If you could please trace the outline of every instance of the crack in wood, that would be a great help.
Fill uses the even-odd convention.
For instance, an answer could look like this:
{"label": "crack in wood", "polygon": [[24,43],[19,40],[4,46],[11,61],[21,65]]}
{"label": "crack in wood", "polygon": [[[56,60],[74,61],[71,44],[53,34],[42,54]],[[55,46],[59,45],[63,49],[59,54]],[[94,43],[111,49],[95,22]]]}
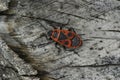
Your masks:
{"label": "crack in wood", "polygon": [[59,13],[65,14],[76,17],[82,19],[89,20],[93,20],[95,19],[88,18],[84,18],[84,17],[73,14],[64,12],[63,11],[53,10],[51,11],[55,11]]}
{"label": "crack in wood", "polygon": [[120,38],[110,38],[98,37],[91,37],[89,38],[100,39],[112,40],[120,40]]}
{"label": "crack in wood", "polygon": [[61,66],[56,68],[57,69],[53,69],[49,72],[52,72],[62,69],[66,67],[68,67],[68,66],[73,64],[73,62],[69,62],[71,63]]}
{"label": "crack in wood", "polygon": [[120,64],[108,64],[96,65],[81,65],[69,66],[72,64],[69,64],[62,66],[53,70],[52,72],[57,71],[55,70],[59,70],[63,68],[94,68],[103,67],[116,66],[120,66]]}
{"label": "crack in wood", "polygon": [[0,12],[0,16],[6,16],[10,17],[11,16],[15,16],[17,14],[12,14],[4,12],[6,11],[1,11],[3,12]]}
{"label": "crack in wood", "polygon": [[[51,0],[51,2],[47,3],[46,3],[41,7],[44,8],[56,2],[59,2],[56,0]],[[43,4],[43,3],[42,2],[42,4]]]}
{"label": "crack in wood", "polygon": [[100,30],[102,31],[113,32],[120,32],[120,30]]}
{"label": "crack in wood", "polygon": [[63,75],[58,78],[55,80],[58,80],[66,77],[70,75]]}
{"label": "crack in wood", "polygon": [[93,68],[91,67],[95,68],[99,67],[103,67],[116,66],[120,66],[120,64],[104,64],[100,65],[80,65],[70,66],[66,66],[64,67],[75,68],[81,68],[90,67]]}
{"label": "crack in wood", "polygon": [[54,62],[60,60],[69,56],[72,56],[74,54],[68,54],[68,55],[61,57],[60,57],[56,59],[50,60],[46,62],[43,63],[45,63]]}
{"label": "crack in wood", "polygon": [[[33,19],[43,20],[50,24],[55,23],[55,25],[64,26],[66,25],[66,23],[62,23],[58,22],[48,19],[40,17],[27,16],[21,15],[21,17],[25,17]],[[53,27],[53,26],[52,25],[52,27]]]}
{"label": "crack in wood", "polygon": [[59,70],[65,68],[63,69],[68,68],[94,68],[103,67],[116,66],[120,66],[120,64],[107,64],[95,65],[73,65],[73,67],[71,62],[70,64],[64,65],[55,69],[49,72],[55,72],[53,71]]}

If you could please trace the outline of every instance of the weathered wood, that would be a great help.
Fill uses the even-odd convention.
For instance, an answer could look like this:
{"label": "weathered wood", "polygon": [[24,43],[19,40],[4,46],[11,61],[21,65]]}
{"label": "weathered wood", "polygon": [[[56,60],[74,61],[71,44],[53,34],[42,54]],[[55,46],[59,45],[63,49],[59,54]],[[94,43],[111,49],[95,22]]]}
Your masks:
{"label": "weathered wood", "polygon": [[[9,51],[14,51],[10,53],[16,55],[20,56],[18,57],[17,58],[13,56],[14,59],[9,58],[8,61],[11,60],[10,63],[18,70],[17,74],[21,76],[24,80],[29,80],[33,78],[37,78],[35,80],[39,79],[44,80],[119,80],[120,78],[120,67],[119,69],[120,63],[120,27],[120,1],[118,0],[11,0],[12,5],[13,3],[17,4],[13,6],[9,6],[10,8],[9,10],[4,12],[4,13],[6,17],[3,17],[3,12],[2,14],[0,23],[3,27],[0,27],[1,39],[2,40],[6,43],[4,47],[0,46],[3,49],[6,47],[11,49],[7,50]],[[47,40],[46,36],[43,36],[44,32],[46,34],[49,30],[53,29],[54,26],[58,27],[61,26],[66,29],[70,27],[73,27],[78,34],[80,34],[83,40],[83,45],[79,48],[74,51],[66,51],[60,46],[61,51],[59,53],[59,50],[55,47],[54,42]],[[23,67],[27,69],[26,70],[22,68],[23,72],[22,74],[21,67],[23,66],[17,67],[16,68],[16,64],[17,63],[13,64],[14,60],[16,62],[21,58],[19,65],[23,64],[21,65],[29,65],[29,67]],[[5,58],[10,56],[7,53],[4,57]],[[65,25],[68,21],[69,20],[70,20],[69,24]],[[5,51],[1,53],[4,53],[6,50],[2,50]],[[4,36],[6,35],[7,37]]]}

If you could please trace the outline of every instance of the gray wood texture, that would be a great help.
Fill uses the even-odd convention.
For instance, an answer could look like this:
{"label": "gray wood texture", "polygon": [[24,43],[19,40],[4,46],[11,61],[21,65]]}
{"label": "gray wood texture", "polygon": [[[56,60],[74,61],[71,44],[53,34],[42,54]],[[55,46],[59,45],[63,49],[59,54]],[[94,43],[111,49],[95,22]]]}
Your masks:
{"label": "gray wood texture", "polygon": [[[2,56],[0,65],[0,73],[3,72],[3,66],[6,64],[2,62],[5,58],[7,64],[10,64],[9,71],[11,68],[14,75],[14,80],[22,80],[20,79],[27,80],[120,80],[120,23],[120,0],[5,0],[7,1],[0,0],[0,14],[0,56]],[[70,51],[64,50],[62,46],[58,45],[60,52],[58,48],[55,47],[55,43],[47,39],[45,35],[49,30],[53,29],[54,26],[59,28],[60,27],[67,29],[71,27],[75,29],[76,33],[80,34],[83,41],[83,45],[79,48],[74,50],[75,51]],[[1,7],[5,3],[6,10]],[[9,80],[13,80],[12,74],[10,76]],[[1,80],[5,77],[2,75]],[[65,24],[69,21],[69,22],[66,26]]]}

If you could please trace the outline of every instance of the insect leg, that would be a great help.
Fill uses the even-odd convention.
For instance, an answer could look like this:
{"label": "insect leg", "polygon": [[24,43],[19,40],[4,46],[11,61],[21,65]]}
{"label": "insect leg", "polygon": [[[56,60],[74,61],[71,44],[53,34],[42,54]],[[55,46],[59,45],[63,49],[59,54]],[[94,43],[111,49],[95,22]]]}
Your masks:
{"label": "insect leg", "polygon": [[58,43],[55,43],[55,47],[58,49],[58,53],[62,52],[60,51],[62,50],[58,47]]}
{"label": "insect leg", "polygon": [[70,27],[68,30],[76,33],[74,29],[75,28]]}
{"label": "insect leg", "polygon": [[60,28],[61,29],[62,29],[64,25],[65,26],[68,25],[70,21],[70,19],[68,19],[67,23],[60,25],[59,24]]}
{"label": "insect leg", "polygon": [[39,36],[41,37],[39,38],[44,37],[48,40],[51,40],[50,36],[49,38],[45,33],[43,33]]}
{"label": "insect leg", "polygon": [[68,49],[65,47],[62,48],[66,51],[70,51],[71,53],[71,51],[75,54],[79,56],[80,56],[76,50],[74,49]]}
{"label": "insect leg", "polygon": [[78,55],[79,56],[80,56],[78,52],[74,50],[73,49],[74,54]]}
{"label": "insect leg", "polygon": [[68,19],[67,23],[64,25],[68,25],[70,21],[70,19]]}
{"label": "insect leg", "polygon": [[63,48],[66,52],[67,50],[67,49],[64,45]]}
{"label": "insect leg", "polygon": [[62,27],[60,27],[60,30],[62,30]]}
{"label": "insect leg", "polygon": [[[47,45],[52,43],[54,42],[50,39],[52,38],[50,38],[44,33],[42,33],[38,38],[34,39],[35,40],[31,42],[31,46],[34,48],[38,47],[39,48],[47,46]],[[44,43],[40,44],[42,43],[36,43],[38,39],[39,40],[40,38],[44,37],[49,41],[45,43]]]}

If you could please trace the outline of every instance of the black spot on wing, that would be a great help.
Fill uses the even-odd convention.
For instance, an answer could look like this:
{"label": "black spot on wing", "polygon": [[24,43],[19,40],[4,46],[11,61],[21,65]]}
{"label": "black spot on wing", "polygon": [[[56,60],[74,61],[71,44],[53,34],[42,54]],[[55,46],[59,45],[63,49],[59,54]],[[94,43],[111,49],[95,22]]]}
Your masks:
{"label": "black spot on wing", "polygon": [[67,39],[66,35],[62,32],[60,32],[59,40],[63,40]]}
{"label": "black spot on wing", "polygon": [[58,34],[58,32],[54,32],[53,37],[56,38],[57,38]]}
{"label": "black spot on wing", "polygon": [[67,41],[66,40],[64,44],[67,45],[70,43]]}
{"label": "black spot on wing", "polygon": [[79,42],[80,44],[80,39],[79,38],[75,36],[72,40],[72,46],[78,46]]}
{"label": "black spot on wing", "polygon": [[72,35],[72,33],[70,31],[68,34],[68,37],[71,37]]}
{"label": "black spot on wing", "polygon": [[49,37],[50,36],[52,35],[52,31],[50,31],[47,33]]}

